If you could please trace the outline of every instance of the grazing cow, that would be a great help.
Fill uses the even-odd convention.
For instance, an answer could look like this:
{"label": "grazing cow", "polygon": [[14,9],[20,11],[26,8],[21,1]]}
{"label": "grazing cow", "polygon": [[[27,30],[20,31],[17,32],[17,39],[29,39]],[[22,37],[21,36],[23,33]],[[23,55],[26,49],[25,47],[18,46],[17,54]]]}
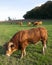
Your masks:
{"label": "grazing cow", "polygon": [[[26,55],[26,51],[25,50],[28,45],[29,44],[33,43],[31,44],[35,44],[39,41],[41,41],[43,46],[43,54],[45,54],[45,51],[47,39],[48,36],[47,31],[44,27],[39,27],[37,28],[33,28],[29,30],[23,30],[16,33],[10,40],[7,44],[5,44],[6,51],[6,55],[9,56],[15,51],[17,50],[21,50],[22,53],[21,56],[22,59],[24,55],[25,56]],[[30,42],[31,42],[31,43],[30,43]]]}
{"label": "grazing cow", "polygon": [[34,25],[42,25],[42,21],[37,21],[32,24]]}
{"label": "grazing cow", "polygon": [[17,22],[17,25],[18,23],[21,27],[23,24],[22,20],[21,22]]}
{"label": "grazing cow", "polygon": [[31,24],[31,22],[28,22],[28,26],[32,25]]}

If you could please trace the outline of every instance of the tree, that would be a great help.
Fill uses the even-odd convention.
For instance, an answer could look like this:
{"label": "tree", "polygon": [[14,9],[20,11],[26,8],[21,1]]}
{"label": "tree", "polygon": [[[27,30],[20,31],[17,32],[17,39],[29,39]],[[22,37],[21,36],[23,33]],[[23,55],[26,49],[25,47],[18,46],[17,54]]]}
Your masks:
{"label": "tree", "polygon": [[47,1],[47,2],[39,7],[36,7],[26,13],[23,17],[26,19],[52,19],[52,1]]}
{"label": "tree", "polygon": [[12,20],[9,16],[8,19],[8,21],[11,21]]}

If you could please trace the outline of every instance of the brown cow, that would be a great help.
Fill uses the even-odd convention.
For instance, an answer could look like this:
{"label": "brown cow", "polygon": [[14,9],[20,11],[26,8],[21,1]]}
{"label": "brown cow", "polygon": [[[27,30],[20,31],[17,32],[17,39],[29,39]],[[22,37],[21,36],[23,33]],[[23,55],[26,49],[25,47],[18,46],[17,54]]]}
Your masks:
{"label": "brown cow", "polygon": [[29,27],[31,24],[31,22],[26,23],[28,24]]}
{"label": "brown cow", "polygon": [[37,21],[32,24],[34,25],[42,25],[42,21]]}
{"label": "brown cow", "polygon": [[23,24],[22,20],[21,22],[17,22],[17,25],[18,23],[21,27]]}
{"label": "brown cow", "polygon": [[37,27],[39,28],[33,28],[29,30],[25,30],[17,32],[10,40],[7,44],[5,44],[6,51],[6,55],[9,56],[15,51],[17,50],[21,50],[22,53],[21,56],[22,59],[24,55],[25,56],[26,55],[26,51],[25,50],[28,45],[29,43],[30,45],[30,42],[34,44],[35,44],[39,41],[41,41],[43,46],[43,54],[45,54],[46,43],[47,39],[48,36],[47,31],[46,29],[42,27]]}

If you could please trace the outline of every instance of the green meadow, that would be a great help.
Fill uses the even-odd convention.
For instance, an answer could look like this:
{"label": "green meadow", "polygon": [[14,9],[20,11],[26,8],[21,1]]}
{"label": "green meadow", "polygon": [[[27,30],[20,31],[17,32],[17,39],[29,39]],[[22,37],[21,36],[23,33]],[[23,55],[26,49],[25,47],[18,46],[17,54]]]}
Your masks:
{"label": "green meadow", "polygon": [[[14,23],[15,24],[5,23],[0,23],[0,65],[52,65],[52,20],[44,20],[42,25],[36,26],[30,25],[32,26],[27,26],[27,23],[24,22],[22,26],[19,25]],[[27,54],[24,58],[23,56],[23,59],[21,59],[19,58],[21,54],[21,51],[19,50],[15,52],[9,57],[8,57],[4,54],[4,50],[3,45],[10,40],[15,33],[21,30],[29,29],[33,28],[37,28],[35,27],[45,27],[47,29],[48,33],[48,40],[46,53],[44,56],[42,53],[42,46],[41,42],[37,42],[39,43],[36,45],[30,44],[26,49]]]}

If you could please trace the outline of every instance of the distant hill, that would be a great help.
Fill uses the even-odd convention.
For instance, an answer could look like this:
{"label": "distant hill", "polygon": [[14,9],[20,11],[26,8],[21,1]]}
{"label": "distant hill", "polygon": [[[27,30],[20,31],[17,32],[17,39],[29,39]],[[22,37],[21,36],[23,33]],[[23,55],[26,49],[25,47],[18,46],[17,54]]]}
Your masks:
{"label": "distant hill", "polygon": [[26,19],[52,19],[52,1],[47,1],[47,2],[40,6],[41,7],[36,7],[26,13],[23,17]]}

